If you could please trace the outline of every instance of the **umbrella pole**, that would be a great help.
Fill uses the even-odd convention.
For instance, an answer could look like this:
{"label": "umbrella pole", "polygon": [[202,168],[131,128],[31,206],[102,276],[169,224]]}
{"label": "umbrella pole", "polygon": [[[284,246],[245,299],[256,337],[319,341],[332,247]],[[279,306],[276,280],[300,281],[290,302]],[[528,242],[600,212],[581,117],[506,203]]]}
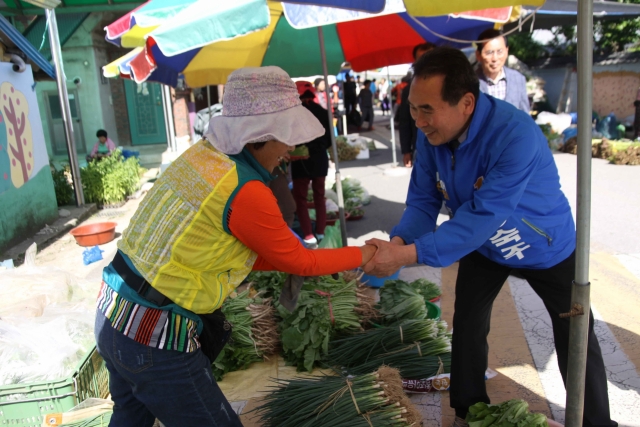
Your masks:
{"label": "umbrella pole", "polygon": [[327,101],[327,111],[330,128],[330,135],[335,168],[335,172],[336,190],[338,197],[339,216],[340,222],[342,242],[343,246],[347,246],[347,231],[345,217],[344,202],[339,165],[337,146],[334,130],[330,92],[328,82],[328,71],[325,47],[322,27],[318,27],[318,36],[325,83],[325,93]]}
{"label": "umbrella pole", "polygon": [[581,312],[577,315],[572,315],[570,322],[568,364],[566,392],[566,417],[565,426],[570,427],[582,427],[583,420],[586,364],[587,354],[590,306],[589,262],[590,248],[591,180],[591,163],[592,153],[591,146],[592,128],[591,124],[592,106],[593,14],[593,0],[579,0],[578,5],[578,27],[577,31],[578,45],[577,63],[578,77],[578,119],[577,182],[577,221],[576,262],[575,279],[572,286],[572,312]]}
{"label": "umbrella pole", "polygon": [[392,157],[392,167],[396,167],[398,166],[396,154],[395,126],[394,122],[395,118],[394,113],[394,109],[391,100],[392,100],[391,91],[391,84],[389,68],[387,65],[387,71],[388,93],[388,97],[390,104],[390,125],[391,129]]}
{"label": "umbrella pole", "polygon": [[49,35],[51,52],[56,72],[56,78],[62,116],[66,139],[72,177],[77,207],[85,205],[83,190],[77,156],[72,120],[65,76],[63,67],[57,22],[55,12],[55,10],[46,8],[45,11],[47,20],[49,24]]}

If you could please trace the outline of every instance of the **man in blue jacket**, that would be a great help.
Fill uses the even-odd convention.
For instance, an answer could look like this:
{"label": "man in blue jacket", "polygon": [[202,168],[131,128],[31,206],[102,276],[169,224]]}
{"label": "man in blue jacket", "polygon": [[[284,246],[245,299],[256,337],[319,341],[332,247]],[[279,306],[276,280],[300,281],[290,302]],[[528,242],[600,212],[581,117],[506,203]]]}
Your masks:
{"label": "man in blue jacket", "polygon": [[478,66],[476,70],[480,81],[480,91],[510,103],[519,109],[528,113],[531,110],[526,88],[526,79],[521,73],[505,66],[506,61],[509,53],[507,38],[501,34],[498,30],[492,29],[487,29],[478,36],[478,40],[489,40],[486,42],[477,44],[476,57],[478,62]]}
{"label": "man in blue jacket", "polygon": [[[528,115],[505,102],[481,93],[477,76],[463,53],[455,49],[442,47],[427,53],[416,62],[409,98],[411,112],[419,129],[416,160],[412,173],[405,211],[398,225],[392,230],[390,243],[375,239],[366,242],[379,247],[375,257],[365,267],[366,272],[382,277],[390,275],[402,266],[418,262],[436,267],[448,266],[459,260],[453,328],[450,405],[456,410],[456,426],[462,426],[469,407],[478,402],[489,402],[484,379],[488,354],[487,336],[489,332],[492,304],[510,273],[516,268],[542,299],[552,319],[555,343],[561,374],[566,379],[568,350],[569,319],[561,319],[558,314],[570,311],[571,289],[575,266],[575,228],[569,204],[560,187],[558,171],[544,135]],[[590,314],[590,320],[584,417],[584,426],[617,426],[610,418],[605,370],[599,345],[593,330],[593,318]],[[436,228],[436,220],[443,200],[453,218]]]}

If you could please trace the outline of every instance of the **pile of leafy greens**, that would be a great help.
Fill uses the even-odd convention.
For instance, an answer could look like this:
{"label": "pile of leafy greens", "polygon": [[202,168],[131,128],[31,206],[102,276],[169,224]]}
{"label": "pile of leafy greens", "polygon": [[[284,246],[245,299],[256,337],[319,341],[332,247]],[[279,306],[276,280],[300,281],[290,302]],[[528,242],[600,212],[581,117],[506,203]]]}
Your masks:
{"label": "pile of leafy greens", "polygon": [[380,314],[383,323],[388,325],[405,320],[419,320],[429,318],[429,312],[426,302],[427,301],[441,295],[438,287],[423,279],[419,279],[411,284],[401,280],[389,280],[385,281],[385,285],[380,289],[380,300],[376,307]]}
{"label": "pile of leafy greens", "polygon": [[291,314],[283,306],[278,306],[279,313],[283,319],[280,325],[283,355],[286,362],[297,367],[298,371],[311,371],[316,363],[324,358],[328,351],[329,343],[331,339],[340,335],[354,333],[361,330],[360,320],[356,308],[359,304],[356,292],[357,288],[356,280],[346,282],[341,274],[340,279],[334,279],[330,276],[325,276],[309,279],[305,282],[301,290],[296,309]]}
{"label": "pile of leafy greens", "polygon": [[546,415],[533,413],[529,413],[527,402],[517,399],[513,399],[499,404],[492,405],[480,402],[470,407],[466,420],[470,427],[487,427],[491,426],[500,427],[548,427]]}

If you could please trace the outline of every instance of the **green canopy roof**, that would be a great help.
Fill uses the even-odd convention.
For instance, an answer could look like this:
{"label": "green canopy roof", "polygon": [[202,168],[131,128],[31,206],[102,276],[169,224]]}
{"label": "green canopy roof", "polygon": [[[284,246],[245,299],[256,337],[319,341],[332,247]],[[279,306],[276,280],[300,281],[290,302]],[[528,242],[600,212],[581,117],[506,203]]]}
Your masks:
{"label": "green canopy roof", "polygon": [[[60,4],[56,9],[56,14],[75,13],[108,12],[127,12],[144,3],[144,1],[128,0],[61,0]],[[35,6],[20,0],[4,0],[0,5],[0,13],[6,16],[17,15],[35,15],[44,14],[44,9]]]}

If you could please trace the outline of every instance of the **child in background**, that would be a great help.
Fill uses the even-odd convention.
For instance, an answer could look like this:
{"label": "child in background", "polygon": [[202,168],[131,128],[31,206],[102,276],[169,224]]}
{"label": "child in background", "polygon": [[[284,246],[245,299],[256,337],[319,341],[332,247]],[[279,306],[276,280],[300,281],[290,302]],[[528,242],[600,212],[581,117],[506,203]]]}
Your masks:
{"label": "child in background", "polygon": [[106,157],[110,155],[115,151],[116,147],[115,143],[109,138],[107,133],[104,129],[97,130],[96,136],[98,137],[98,141],[94,146],[89,156],[87,156],[87,161],[89,162],[95,159],[100,159]]}

